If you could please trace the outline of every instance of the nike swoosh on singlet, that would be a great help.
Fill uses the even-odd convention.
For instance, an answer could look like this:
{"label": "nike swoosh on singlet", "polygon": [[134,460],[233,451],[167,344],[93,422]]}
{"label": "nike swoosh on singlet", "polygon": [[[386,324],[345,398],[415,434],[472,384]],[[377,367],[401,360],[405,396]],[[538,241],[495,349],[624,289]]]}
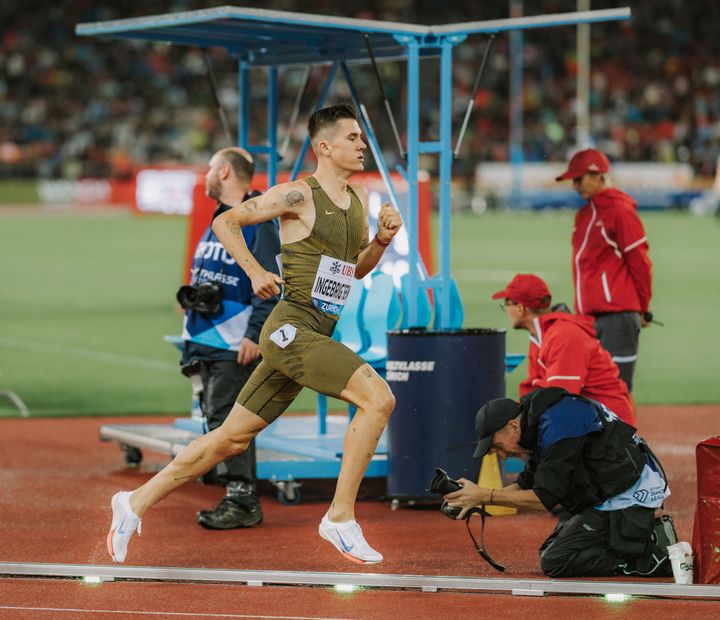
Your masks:
{"label": "nike swoosh on singlet", "polygon": [[335,213],[334,211],[327,211],[326,209],[325,214],[327,215],[331,215]]}

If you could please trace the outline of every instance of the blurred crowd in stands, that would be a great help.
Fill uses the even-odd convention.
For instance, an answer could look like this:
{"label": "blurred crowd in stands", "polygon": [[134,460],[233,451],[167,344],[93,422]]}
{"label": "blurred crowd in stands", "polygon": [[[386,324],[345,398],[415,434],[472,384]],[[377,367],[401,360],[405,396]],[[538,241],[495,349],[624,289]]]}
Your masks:
{"label": "blurred crowd in stands", "polygon": [[[226,143],[209,84],[203,51],[193,48],[75,36],[77,23],[153,15],[229,4],[350,17],[433,24],[509,17],[510,0],[487,3],[467,0],[439,3],[434,0],[301,0],[231,1],[151,0],[141,3],[126,0],[31,0],[4,0],[0,5],[0,177],[129,177],[138,165],[175,162],[203,165],[211,153]],[[592,1],[592,9],[632,7],[633,20],[591,26],[591,137],[614,160],[690,163],[697,175],[712,176],[720,150],[720,38],[715,33],[720,17],[718,0]],[[576,31],[575,27],[530,30],[524,33],[524,157],[529,161],[563,161],[576,147]],[[506,161],[509,154],[509,36],[503,33],[497,37],[456,170],[469,175],[479,161]],[[481,36],[473,36],[454,51],[455,125],[459,128],[486,40]],[[380,98],[381,93],[369,66],[354,66],[352,70],[391,165],[396,148]],[[221,101],[235,130],[238,106],[237,63],[222,50],[211,51]],[[423,66],[422,137],[436,138],[437,61],[431,59]],[[405,118],[405,68],[401,62],[382,63],[381,73],[400,128]],[[303,68],[281,70],[280,141],[302,80]],[[263,71],[253,72],[253,140],[263,140],[265,81]],[[576,0],[524,0],[524,15],[577,10]],[[301,109],[301,120],[314,108],[326,69],[313,70],[309,88]],[[305,132],[302,121],[295,129],[284,167],[289,167]],[[349,98],[341,77],[330,102]]]}

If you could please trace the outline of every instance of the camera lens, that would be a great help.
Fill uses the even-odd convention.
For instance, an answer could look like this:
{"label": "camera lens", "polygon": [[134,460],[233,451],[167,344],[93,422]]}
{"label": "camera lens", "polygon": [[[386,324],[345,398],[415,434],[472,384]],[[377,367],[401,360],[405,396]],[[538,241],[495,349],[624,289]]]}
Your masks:
{"label": "camera lens", "polygon": [[198,296],[197,293],[197,289],[193,286],[186,285],[177,290],[176,299],[183,309],[192,309],[197,301]]}
{"label": "camera lens", "polygon": [[214,314],[223,312],[222,293],[222,289],[220,285],[214,282],[209,282],[205,281],[197,285],[188,285],[180,287],[176,295],[177,300],[183,309],[188,310],[194,310],[202,314]]}

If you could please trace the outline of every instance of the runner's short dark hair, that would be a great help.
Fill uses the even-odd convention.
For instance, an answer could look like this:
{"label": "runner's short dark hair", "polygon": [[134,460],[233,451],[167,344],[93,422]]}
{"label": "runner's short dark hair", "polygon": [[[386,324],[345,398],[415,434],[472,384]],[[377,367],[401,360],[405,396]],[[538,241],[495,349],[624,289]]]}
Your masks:
{"label": "runner's short dark hair", "polygon": [[310,138],[313,139],[321,129],[335,124],[338,120],[346,118],[356,120],[358,120],[358,116],[354,107],[349,104],[339,104],[332,106],[322,108],[314,112],[310,117],[308,123],[308,133]]}

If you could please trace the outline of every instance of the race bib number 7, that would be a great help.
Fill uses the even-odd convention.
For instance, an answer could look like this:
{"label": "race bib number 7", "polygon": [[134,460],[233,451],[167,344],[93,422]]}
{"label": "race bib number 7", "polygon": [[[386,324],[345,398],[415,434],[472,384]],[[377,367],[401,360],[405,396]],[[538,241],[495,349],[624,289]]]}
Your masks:
{"label": "race bib number 7", "polygon": [[315,307],[325,313],[337,316],[341,314],[350,292],[354,281],[355,265],[341,260],[323,255],[321,258],[311,292],[312,302]]}

